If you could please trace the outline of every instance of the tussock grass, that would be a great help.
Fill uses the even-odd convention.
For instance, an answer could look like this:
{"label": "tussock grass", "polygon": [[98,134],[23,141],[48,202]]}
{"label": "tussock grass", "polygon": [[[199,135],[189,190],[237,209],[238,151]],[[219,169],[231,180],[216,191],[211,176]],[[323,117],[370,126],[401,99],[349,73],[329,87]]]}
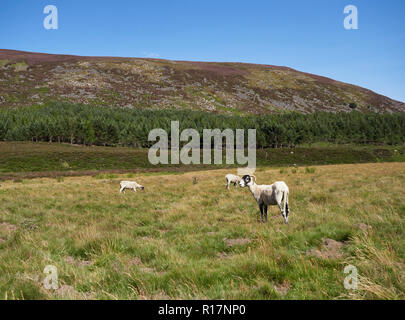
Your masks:
{"label": "tussock grass", "polygon": [[[258,224],[258,207],[247,189],[225,189],[225,174],[233,171],[225,169],[168,175],[130,173],[132,178],[145,186],[145,192],[119,194],[119,183],[127,174],[97,177],[66,177],[62,180],[43,178],[27,180],[22,183],[2,182],[0,193],[0,298],[12,299],[225,299],[404,299],[405,285],[404,277],[405,241],[404,221],[405,209],[405,163],[385,163],[381,164],[335,165],[317,167],[311,175],[301,170],[296,171],[262,168],[256,173],[259,183],[269,183],[282,179],[290,186],[290,224],[285,226],[277,208],[271,206],[268,224]],[[50,264],[58,267],[59,290],[45,290],[42,284],[44,267]],[[359,274],[359,288],[355,292],[344,289],[344,267],[349,264],[357,266]],[[342,243],[336,259],[323,257],[325,237]],[[320,256],[307,254],[316,249]],[[359,223],[371,228],[358,228]],[[198,183],[192,184],[195,176]]]}
{"label": "tussock grass", "polygon": [[315,173],[315,168],[306,167],[305,170],[305,171],[307,174],[311,174]]}

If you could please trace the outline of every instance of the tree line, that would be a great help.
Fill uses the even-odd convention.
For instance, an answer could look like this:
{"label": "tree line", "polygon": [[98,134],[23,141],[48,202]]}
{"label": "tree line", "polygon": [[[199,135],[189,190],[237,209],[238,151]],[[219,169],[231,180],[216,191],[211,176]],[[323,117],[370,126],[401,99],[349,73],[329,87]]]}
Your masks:
{"label": "tree line", "polygon": [[100,107],[56,102],[40,106],[0,110],[0,140],[5,141],[67,142],[73,144],[117,146],[149,147],[155,143],[147,140],[149,131],[156,128],[161,128],[167,131],[170,137],[171,121],[180,121],[180,130],[192,128],[197,130],[202,138],[202,129],[256,129],[257,148],[277,147],[290,147],[304,143],[324,142],[341,143],[374,143],[397,144],[405,142],[405,114],[399,113],[391,114],[362,113],[357,111],[333,113],[320,112],[305,114],[294,112],[282,114],[240,116],[216,114],[201,111],[179,110],[154,110]]}

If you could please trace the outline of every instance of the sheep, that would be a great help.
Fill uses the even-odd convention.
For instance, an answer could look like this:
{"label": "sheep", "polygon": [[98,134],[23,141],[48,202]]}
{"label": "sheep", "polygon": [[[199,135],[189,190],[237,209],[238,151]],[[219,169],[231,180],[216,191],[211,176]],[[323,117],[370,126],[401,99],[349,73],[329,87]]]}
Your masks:
{"label": "sheep", "polygon": [[141,185],[134,181],[121,181],[120,184],[120,193],[124,192],[125,194],[125,189],[133,189],[135,193],[136,192],[136,188],[139,188],[140,190],[144,190],[144,186]]}
{"label": "sheep", "polygon": [[[285,182],[281,181],[277,181],[271,185],[257,185],[255,181],[256,181],[256,177],[252,175],[246,175],[241,178],[240,185],[243,188],[248,186],[254,198],[259,206],[261,218],[261,223],[263,223],[263,214],[265,217],[265,221],[267,221],[267,207],[270,205],[278,205],[279,208],[286,224],[288,224],[289,208],[288,199],[289,193],[289,189]],[[284,207],[282,207],[282,202],[284,199]]]}
{"label": "sheep", "polygon": [[239,176],[231,174],[227,174],[225,177],[226,181],[226,187],[229,191],[229,187],[231,183],[232,184],[237,188],[237,186],[239,182],[241,179]]}

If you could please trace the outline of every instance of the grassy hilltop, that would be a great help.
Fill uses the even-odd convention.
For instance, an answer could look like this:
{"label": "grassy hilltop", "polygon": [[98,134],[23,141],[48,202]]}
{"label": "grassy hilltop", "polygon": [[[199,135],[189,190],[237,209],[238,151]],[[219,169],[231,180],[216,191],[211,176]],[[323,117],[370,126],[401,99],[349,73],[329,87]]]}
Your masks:
{"label": "grassy hilltop", "polygon": [[90,57],[46,54],[0,49],[0,107],[14,107],[41,104],[50,100],[61,100],[77,103],[133,108],[170,109],[196,110],[235,115],[281,113],[292,110],[305,113],[317,111],[351,111],[353,107],[361,111],[384,112],[405,112],[405,104],[360,87],[319,76],[298,71],[287,67],[241,63],[194,62],[136,58]]}

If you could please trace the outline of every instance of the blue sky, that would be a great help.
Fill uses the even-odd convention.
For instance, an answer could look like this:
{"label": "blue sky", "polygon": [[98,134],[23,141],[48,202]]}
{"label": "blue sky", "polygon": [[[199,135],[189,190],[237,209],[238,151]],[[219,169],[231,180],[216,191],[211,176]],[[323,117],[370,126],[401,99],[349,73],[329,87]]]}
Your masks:
{"label": "blue sky", "polygon": [[[84,1],[72,0],[2,0],[0,7],[0,48],[40,52],[85,55],[137,57],[154,57],[179,60],[214,61],[231,61],[281,65],[362,86],[395,99],[405,102],[405,0],[303,0],[263,1],[215,0],[117,0],[113,1],[91,0]],[[357,6],[359,15],[359,30],[347,30],[343,28],[344,7],[351,4]],[[43,9],[48,3],[58,7],[58,30],[46,30],[43,26]]]}

